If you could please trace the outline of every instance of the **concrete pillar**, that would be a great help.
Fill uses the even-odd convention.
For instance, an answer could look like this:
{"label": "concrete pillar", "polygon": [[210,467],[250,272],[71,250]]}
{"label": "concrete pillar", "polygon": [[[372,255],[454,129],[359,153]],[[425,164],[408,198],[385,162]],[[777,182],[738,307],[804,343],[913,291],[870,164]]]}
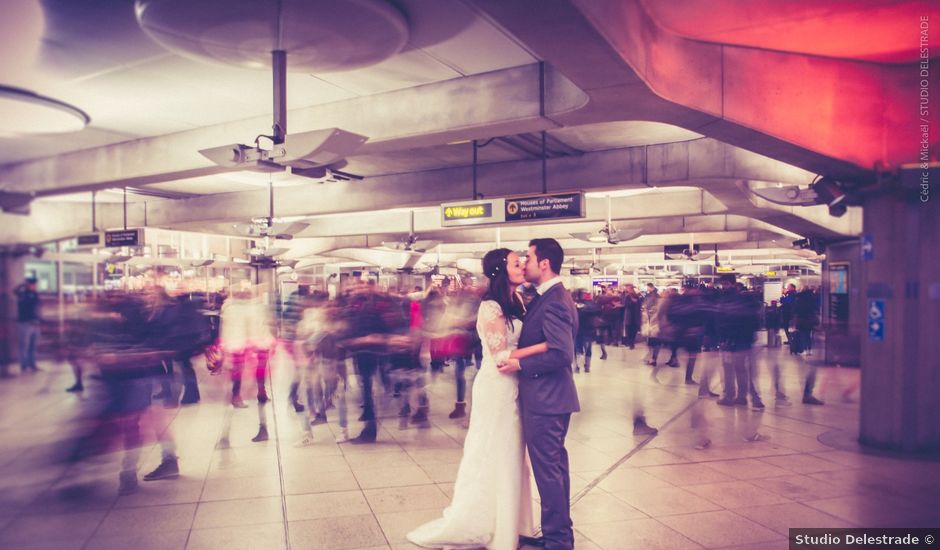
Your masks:
{"label": "concrete pillar", "polygon": [[[860,442],[866,445],[910,453],[940,450],[940,361],[940,273],[936,247],[940,229],[940,204],[936,201],[920,202],[915,198],[907,201],[894,195],[884,195],[866,202],[864,209],[864,233],[871,241],[871,259],[859,261],[865,308],[852,315],[861,315],[866,324],[861,337],[861,401]],[[884,305],[883,341],[869,334],[868,314],[874,299]]]}
{"label": "concrete pillar", "polygon": [[3,315],[0,319],[0,337],[3,341],[0,345],[0,360],[5,364],[19,361],[17,318],[17,302],[14,291],[17,286],[23,283],[25,274],[25,262],[30,257],[14,251],[17,246],[12,246],[5,250],[0,250],[0,315]]}
{"label": "concrete pillar", "polygon": [[13,362],[16,345],[16,328],[15,324],[16,314],[15,301],[12,292],[18,278],[14,271],[16,266],[11,256],[8,252],[0,250],[0,367]]}

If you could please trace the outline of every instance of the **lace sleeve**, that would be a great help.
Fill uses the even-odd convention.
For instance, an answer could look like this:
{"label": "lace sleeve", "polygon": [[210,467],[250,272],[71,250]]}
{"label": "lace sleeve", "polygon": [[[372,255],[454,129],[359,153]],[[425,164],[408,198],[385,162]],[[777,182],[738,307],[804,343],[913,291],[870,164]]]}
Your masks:
{"label": "lace sleeve", "polygon": [[482,302],[479,311],[477,325],[480,338],[496,362],[509,357],[510,349],[506,320],[500,307],[495,301],[489,300]]}

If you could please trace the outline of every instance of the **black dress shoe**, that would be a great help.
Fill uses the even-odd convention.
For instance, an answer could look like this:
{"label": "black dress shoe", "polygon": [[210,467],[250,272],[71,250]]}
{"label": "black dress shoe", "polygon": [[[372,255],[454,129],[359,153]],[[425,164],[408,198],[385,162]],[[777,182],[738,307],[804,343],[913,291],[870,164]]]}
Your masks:
{"label": "black dress shoe", "polygon": [[540,537],[531,537],[520,535],[519,540],[520,545],[523,545],[533,547],[537,547],[541,548],[545,546],[544,538]]}

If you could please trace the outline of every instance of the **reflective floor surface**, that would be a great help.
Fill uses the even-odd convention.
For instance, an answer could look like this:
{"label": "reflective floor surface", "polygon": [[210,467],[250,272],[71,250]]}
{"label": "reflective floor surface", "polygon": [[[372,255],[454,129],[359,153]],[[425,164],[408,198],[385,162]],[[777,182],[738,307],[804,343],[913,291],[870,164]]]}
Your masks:
{"label": "reflective floor surface", "polygon": [[[278,353],[272,394],[275,401],[266,407],[271,439],[253,444],[259,416],[254,406],[234,412],[230,449],[216,449],[224,418],[229,381],[197,365],[203,399],[198,405],[167,410],[155,402],[142,423],[146,444],[140,460],[140,476],[158,465],[162,456],[153,434],[169,427],[178,447],[180,478],[141,483],[137,493],[118,497],[121,448],[76,462],[64,461],[66,440],[85,425],[77,418],[96,400],[96,383],[91,379],[83,396],[63,392],[73,378],[66,364],[43,363],[40,371],[0,382],[0,547],[24,549],[157,549],[246,548],[409,549],[404,534],[438,515],[449,502],[467,421],[447,419],[455,398],[452,366],[431,382],[431,428],[400,427],[395,399],[384,396],[378,442],[371,445],[336,444],[337,418],[313,428],[314,444],[295,448],[303,420],[289,409],[285,395],[291,368]],[[858,422],[858,369],[821,368],[816,393],[827,405],[811,407],[800,402],[805,365],[778,349],[756,348],[766,411],[720,407],[712,399],[697,399],[697,387],[682,384],[682,369],[662,368],[654,382],[640,349],[609,348],[609,359],[601,361],[596,347],[592,372],[576,374],[583,410],[573,417],[567,441],[572,471],[572,511],[579,549],[785,548],[788,527],[935,526],[939,524],[940,463],[862,454],[851,442]],[[770,371],[773,363],[780,364],[790,406],[774,405]],[[641,407],[657,436],[632,436],[634,411]],[[358,433],[358,389],[350,394],[351,432]],[[718,366],[718,354],[703,354],[696,371]],[[846,442],[837,448],[821,443],[821,439]],[[721,382],[716,370],[711,386],[717,390]]]}

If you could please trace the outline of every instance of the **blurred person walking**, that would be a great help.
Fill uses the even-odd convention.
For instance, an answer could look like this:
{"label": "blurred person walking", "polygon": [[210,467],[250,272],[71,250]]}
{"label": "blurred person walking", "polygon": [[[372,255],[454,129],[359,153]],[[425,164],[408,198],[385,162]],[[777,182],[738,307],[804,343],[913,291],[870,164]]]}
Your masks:
{"label": "blurred person walking", "polygon": [[725,380],[724,396],[717,402],[721,406],[748,406],[747,396],[751,395],[751,407],[755,410],[763,410],[764,406],[758,390],[756,362],[751,352],[759,322],[758,314],[759,304],[756,298],[741,290],[740,286],[734,284],[734,275],[722,275],[720,282],[721,289],[718,301],[717,321]]}
{"label": "blurred person walking", "polygon": [[782,314],[780,306],[776,300],[772,300],[766,307],[764,313],[765,327],[767,334],[767,348],[779,348],[781,345],[780,331],[782,324]]}
{"label": "blurred person walking", "polygon": [[793,337],[791,331],[791,325],[794,314],[794,302],[796,297],[797,291],[796,285],[791,283],[787,285],[780,299],[781,309],[781,326],[786,337],[785,345],[790,345]]}
{"label": "blurred person walking", "polygon": [[648,350],[646,364],[655,368],[657,366],[658,356],[662,343],[659,337],[660,330],[659,323],[659,310],[661,298],[657,289],[652,283],[648,283],[646,294],[643,299],[643,308],[645,316]]}
{"label": "blurred person walking", "polygon": [[642,298],[632,284],[627,284],[623,295],[624,309],[624,316],[623,323],[625,331],[624,343],[630,350],[635,349],[636,338],[642,326]]}
{"label": "blurred person walking", "polygon": [[[221,311],[220,339],[222,348],[231,366],[231,376],[232,382],[231,403],[234,408],[247,408],[241,397],[242,377],[246,366],[253,365],[256,383],[259,420],[259,431],[252,441],[257,442],[266,441],[268,437],[266,417],[264,406],[270,400],[266,390],[266,378],[271,350],[275,343],[270,308],[266,305],[249,289],[234,293],[223,305]],[[220,442],[220,447],[227,447],[231,417],[229,412]]]}
{"label": "blurred person walking", "polygon": [[670,324],[673,328],[676,348],[685,350],[687,357],[684,380],[685,385],[696,385],[693,375],[697,358],[701,349],[705,331],[706,317],[705,306],[701,292],[696,286],[684,285],[680,293],[673,297],[673,301],[667,312]]}
{"label": "blurred person walking", "polygon": [[[80,458],[102,446],[101,439],[109,424],[116,424],[123,440],[124,452],[119,480],[119,494],[129,494],[138,490],[137,469],[141,451],[140,419],[150,406],[154,380],[166,374],[162,363],[177,353],[167,339],[172,327],[165,303],[153,288],[139,296],[119,295],[110,297],[108,304],[88,322],[95,328],[96,342],[86,350],[85,361],[98,368],[105,392],[106,399],[95,430],[81,439],[72,459]],[[144,476],[144,481],[151,481],[179,477],[179,468],[175,444],[168,430],[157,430],[157,436],[162,448],[162,461],[156,469]]]}
{"label": "blurred person walking", "polygon": [[578,312],[578,331],[575,343],[575,372],[580,372],[579,358],[583,358],[583,366],[585,374],[590,372],[592,359],[592,350],[598,328],[603,322],[602,317],[603,313],[588,292],[575,291],[575,302]]}
{"label": "blurred person walking", "polygon": [[815,361],[807,358],[812,348],[813,332],[818,323],[818,303],[816,294],[809,288],[805,288],[794,296],[793,306],[794,324],[795,331],[791,339],[791,352],[800,357],[803,362],[807,365],[808,369],[803,391],[802,403],[810,405],[821,405],[825,403],[813,395],[816,381],[817,369]]}
{"label": "blurred person walking", "polygon": [[[31,371],[36,372],[38,368],[36,362],[36,353],[40,332],[41,319],[40,314],[40,299],[37,289],[37,279],[33,277],[27,277],[24,282],[14,289],[17,306],[17,323],[19,347],[18,347],[21,372]],[[0,377],[9,377],[5,363],[0,371]]]}
{"label": "blurred person walking", "polygon": [[284,350],[293,363],[293,376],[289,387],[288,398],[295,412],[302,413],[305,407],[300,403],[298,394],[304,372],[308,363],[307,359],[304,355],[302,346],[298,344],[297,324],[304,318],[304,312],[308,305],[307,300],[309,287],[301,286],[289,296],[281,312],[279,337]]}

